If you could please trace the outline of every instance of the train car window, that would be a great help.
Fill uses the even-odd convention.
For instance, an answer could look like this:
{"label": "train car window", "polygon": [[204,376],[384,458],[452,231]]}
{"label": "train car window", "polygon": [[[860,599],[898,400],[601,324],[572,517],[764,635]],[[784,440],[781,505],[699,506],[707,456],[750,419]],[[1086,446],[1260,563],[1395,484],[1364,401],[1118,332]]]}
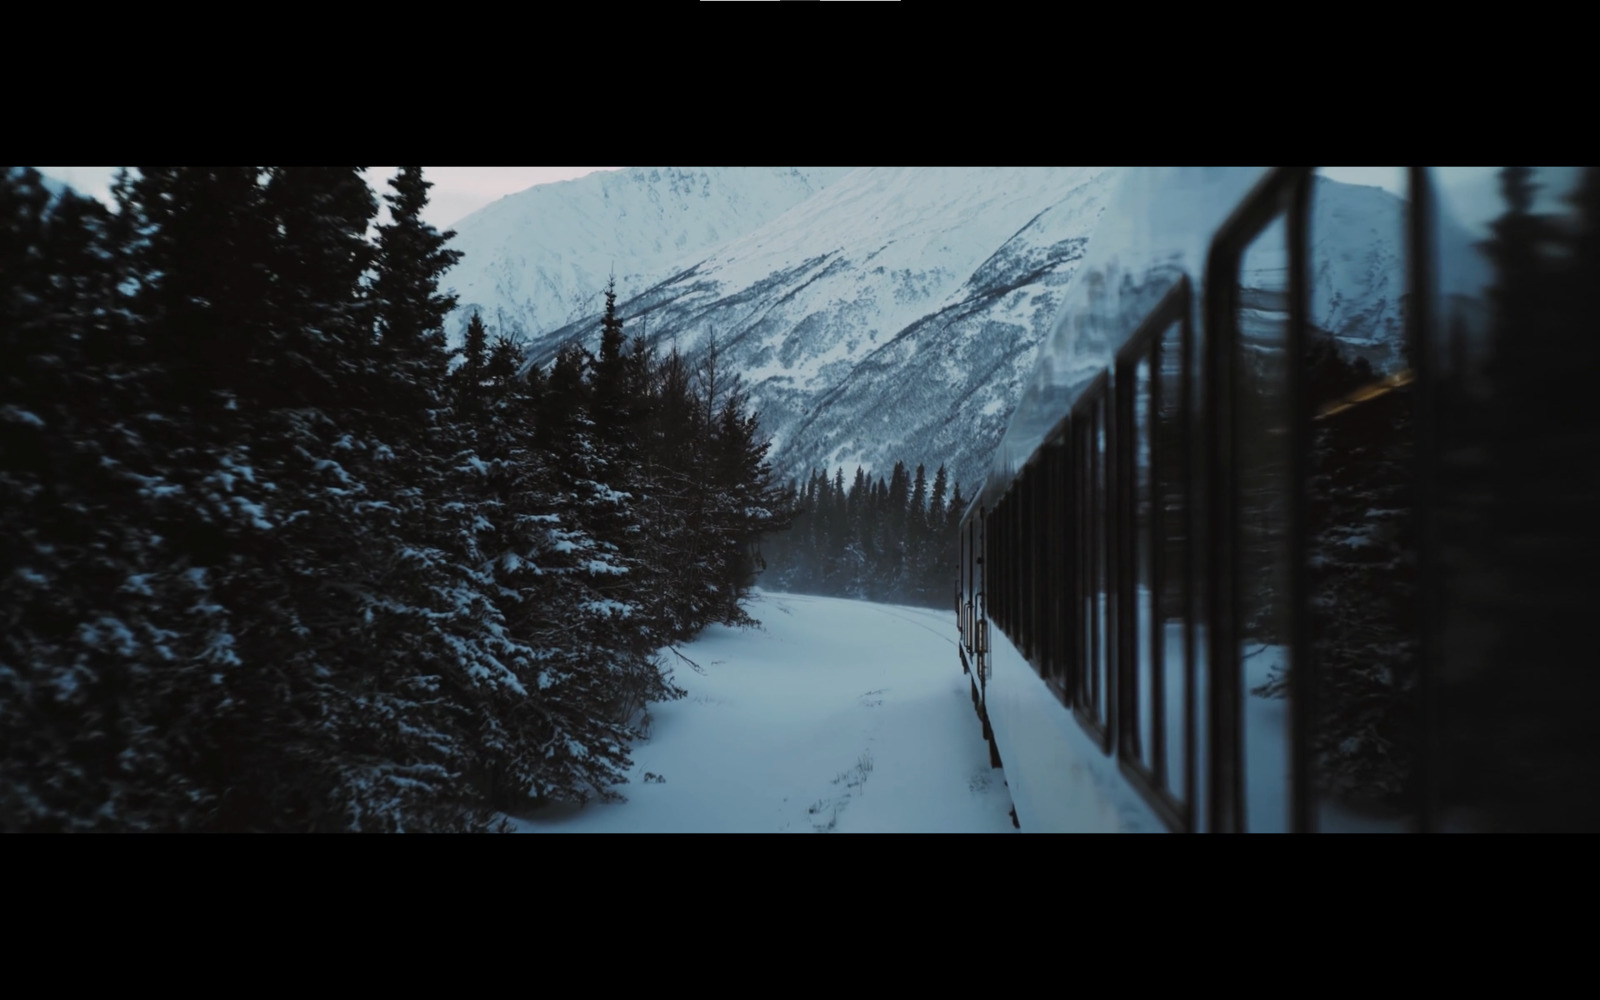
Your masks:
{"label": "train car window", "polygon": [[1034,650],[1036,667],[1041,678],[1049,680],[1051,668],[1050,639],[1052,628],[1048,612],[1049,584],[1049,522],[1048,469],[1042,447],[1034,464],[1032,479],[1032,527],[1030,532],[1029,545],[1033,566],[1031,600],[1034,629]]}
{"label": "train car window", "polygon": [[968,602],[966,612],[968,617],[969,643],[975,652],[979,647],[979,619],[981,612],[981,602],[978,590],[980,578],[979,574],[982,558],[982,542],[981,531],[984,523],[982,511],[980,507],[969,525],[969,551],[971,556],[967,568]]}
{"label": "train car window", "polygon": [[1014,646],[1025,655],[1025,642],[1021,632],[1020,579],[1023,557],[1020,544],[1021,499],[1018,484],[1014,482],[1007,498],[1007,540],[1008,562],[1007,587],[1008,628]]}
{"label": "train car window", "polygon": [[1157,458],[1161,496],[1159,530],[1162,537],[1160,587],[1170,710],[1172,694],[1181,692],[1179,706],[1168,719],[1169,727],[1181,723],[1181,742],[1169,737],[1169,763],[1173,747],[1182,746],[1180,763],[1172,766],[1173,787],[1184,809],[1184,829],[1195,830],[1197,804],[1202,801],[1199,760],[1206,743],[1202,707],[1206,702],[1201,656],[1204,647],[1201,575],[1201,476],[1204,466],[1197,440],[1201,425],[1199,406],[1199,351],[1193,323],[1194,309],[1188,282],[1183,283],[1180,322],[1163,330],[1159,357],[1158,416],[1156,420]]}
{"label": "train car window", "polygon": [[1066,693],[1070,602],[1067,570],[1070,548],[1067,540],[1069,507],[1066,496],[1066,450],[1062,439],[1054,438],[1045,447],[1044,469],[1046,532],[1044,536],[1047,602],[1045,612],[1048,677],[1059,697]]}
{"label": "train car window", "polygon": [[1090,521],[1087,484],[1091,467],[1088,456],[1087,437],[1087,416],[1080,410],[1074,414],[1069,433],[1072,500],[1072,556],[1074,643],[1072,650],[1074,669],[1074,705],[1081,711],[1090,710],[1088,664],[1093,661],[1093,637],[1088,609],[1088,594],[1092,582],[1089,576],[1091,567],[1089,537]]}
{"label": "train car window", "polygon": [[1005,500],[1002,496],[991,516],[986,552],[988,557],[986,567],[988,578],[987,594],[989,603],[988,610],[995,624],[1003,633],[1007,630],[1004,578],[1008,555],[1005,539]]}
{"label": "train car window", "polygon": [[958,531],[956,573],[956,580],[954,589],[955,612],[957,621],[958,641],[962,647],[966,647],[966,632],[963,612],[964,598],[963,585],[965,577],[967,556],[966,545],[966,528],[963,524]]}
{"label": "train car window", "polygon": [[1165,570],[1172,610],[1181,629],[1185,689],[1184,730],[1188,752],[1183,763],[1183,800],[1192,831],[1203,828],[1202,808],[1209,802],[1212,744],[1210,711],[1211,673],[1207,660],[1209,645],[1209,517],[1208,410],[1205,393],[1206,324],[1195,322],[1200,316],[1198,303],[1192,304],[1178,329],[1164,332],[1161,402],[1165,415],[1158,426],[1176,438],[1164,452],[1178,473],[1168,486],[1162,524],[1169,537],[1164,552],[1169,558]]}
{"label": "train car window", "polygon": [[1081,722],[1108,755],[1114,747],[1113,658],[1115,649],[1111,565],[1114,532],[1108,467],[1109,449],[1108,425],[1109,377],[1103,373],[1073,407],[1074,447],[1078,454],[1077,521],[1079,611],[1077,615],[1082,649],[1076,711]]}
{"label": "train car window", "polygon": [[1006,597],[1008,629],[1014,645],[1020,649],[1024,646],[1020,633],[1019,582],[1021,559],[1019,517],[1019,496],[1014,484],[1006,500],[1006,544],[1007,560]]}
{"label": "train car window", "polygon": [[[1310,168],[1280,167],[1266,173],[1218,230],[1208,251],[1204,300],[1203,385],[1206,458],[1204,515],[1207,724],[1206,829],[1216,832],[1314,829],[1307,788],[1306,725],[1290,728],[1291,720],[1308,711],[1304,692],[1316,687],[1307,672],[1303,537],[1305,460],[1301,353],[1308,300],[1306,254]],[[1288,699],[1270,696],[1281,688]]]}
{"label": "train car window", "polygon": [[1093,623],[1089,610],[1093,586],[1091,533],[1092,515],[1091,493],[1088,486],[1092,473],[1089,443],[1089,418],[1086,411],[1081,408],[1074,413],[1071,428],[1071,447],[1073,502],[1073,556],[1074,600],[1073,615],[1076,640],[1073,651],[1075,678],[1074,704],[1081,715],[1093,719],[1093,704],[1090,693],[1093,660],[1095,655]]}
{"label": "train car window", "polygon": [[974,649],[980,658],[980,668],[985,665],[989,646],[988,640],[989,606],[991,595],[988,583],[989,564],[992,558],[990,545],[991,515],[986,508],[980,506],[975,521],[975,544],[976,558],[974,568],[974,602],[972,613],[974,636]]}
{"label": "train car window", "polygon": [[1002,519],[1001,546],[1003,573],[1001,591],[1003,603],[1003,615],[1001,619],[1007,634],[1015,643],[1017,636],[1015,614],[1015,578],[1016,556],[1015,517],[1015,492],[1010,492],[1002,502]]}
{"label": "train car window", "polygon": [[1008,559],[1005,528],[1006,499],[1002,497],[991,516],[987,568],[989,583],[988,588],[989,612],[995,624],[1004,633],[1008,628],[1006,613],[1005,569]]}
{"label": "train car window", "polygon": [[963,532],[966,542],[965,557],[959,572],[958,582],[963,586],[963,599],[961,611],[966,644],[969,651],[976,651],[976,627],[973,614],[976,603],[976,591],[974,583],[974,576],[978,559],[976,540],[976,531],[979,521],[979,517],[974,517],[964,524]]}
{"label": "train car window", "polygon": [[1294,417],[1290,395],[1289,251],[1287,218],[1279,215],[1245,249],[1237,277],[1237,312],[1232,361],[1233,495],[1234,627],[1243,703],[1239,735],[1247,829],[1258,833],[1288,830],[1291,800],[1289,707],[1286,700],[1292,636],[1290,503]]}
{"label": "train car window", "polygon": [[967,609],[970,642],[975,653],[980,646],[981,634],[981,620],[983,612],[983,597],[981,593],[984,565],[983,536],[985,521],[981,507],[971,522],[971,560],[968,566],[969,603]]}
{"label": "train car window", "polygon": [[1156,569],[1151,538],[1156,526],[1151,494],[1153,381],[1150,348],[1160,342],[1153,338],[1138,355],[1119,367],[1119,448],[1123,557],[1118,595],[1122,608],[1121,655],[1124,683],[1123,698],[1123,747],[1129,761],[1165,785],[1165,732],[1158,732],[1157,723],[1164,722],[1156,696],[1163,693],[1161,666],[1165,643],[1156,628],[1152,595]]}
{"label": "train car window", "polygon": [[983,550],[984,564],[980,572],[985,618],[998,625],[1000,622],[999,572],[1003,559],[999,542],[1000,512],[998,503],[985,514],[983,533]]}
{"label": "train car window", "polygon": [[1027,625],[1027,578],[1028,556],[1026,541],[1027,516],[1025,483],[1021,481],[1014,484],[1012,518],[1012,549],[1014,557],[1012,580],[1013,594],[1013,626],[1016,633],[1016,645],[1026,659],[1030,654],[1030,638]]}
{"label": "train car window", "polygon": [[1032,662],[1036,662],[1036,633],[1033,612],[1033,569],[1035,548],[1033,531],[1034,509],[1032,484],[1033,473],[1030,468],[1018,485],[1018,544],[1019,622],[1023,641],[1022,646],[1025,656]]}
{"label": "train car window", "polygon": [[1111,401],[1108,393],[1102,393],[1094,409],[1095,498],[1096,617],[1096,627],[1101,640],[1094,665],[1099,702],[1098,710],[1111,738],[1115,707],[1116,653],[1117,643],[1115,589],[1116,585],[1115,559],[1117,536],[1115,488],[1111,469],[1113,441],[1110,422]]}
{"label": "train car window", "polygon": [[1049,525],[1051,518],[1048,490],[1049,476],[1045,461],[1047,453],[1042,450],[1034,471],[1033,494],[1033,529],[1029,547],[1033,564],[1033,592],[1034,650],[1041,677],[1048,679],[1050,672],[1050,643],[1051,621],[1049,610],[1049,598],[1051,591],[1049,579]]}
{"label": "train car window", "polygon": [[1082,425],[1085,468],[1083,482],[1084,535],[1083,544],[1086,567],[1081,591],[1087,622],[1085,634],[1088,641],[1083,666],[1087,687],[1085,707],[1090,714],[1090,724],[1100,729],[1106,722],[1102,715],[1105,695],[1101,667],[1107,639],[1102,619],[1105,579],[1101,544],[1105,541],[1100,519],[1104,511],[1099,478],[1103,460],[1102,444],[1103,426],[1098,419],[1098,400],[1095,406],[1086,409]]}
{"label": "train car window", "polygon": [[1032,481],[1032,513],[1029,545],[1033,566],[1031,601],[1034,624],[1034,642],[1035,664],[1042,679],[1049,680],[1051,666],[1050,638],[1052,627],[1048,612],[1050,547],[1049,542],[1049,521],[1048,470],[1045,450],[1041,447],[1033,464]]}
{"label": "train car window", "polygon": [[1039,662],[1038,655],[1038,581],[1037,577],[1038,569],[1038,500],[1034,490],[1038,480],[1038,468],[1030,465],[1018,488],[1018,500],[1021,504],[1018,520],[1018,554],[1021,558],[1022,594],[1021,610],[1022,616],[1022,649],[1037,671]]}
{"label": "train car window", "polygon": [[1016,576],[1018,629],[1021,640],[1019,645],[1025,656],[1031,660],[1033,652],[1033,640],[1030,607],[1031,588],[1030,583],[1031,551],[1029,529],[1031,501],[1029,483],[1025,472],[1025,478],[1017,483],[1017,500],[1015,530],[1016,534],[1017,571]]}
{"label": "train car window", "polygon": [[1118,595],[1128,611],[1122,617],[1121,765],[1124,773],[1168,826],[1179,831],[1193,830],[1192,770],[1195,754],[1195,715],[1192,602],[1186,549],[1189,543],[1189,426],[1184,413],[1186,354],[1192,340],[1190,286],[1186,280],[1173,287],[1118,355],[1118,425],[1127,428],[1118,451],[1124,493],[1122,530],[1125,573]]}
{"label": "train car window", "polygon": [[1001,622],[1008,636],[1015,640],[1014,598],[1015,590],[1014,580],[1015,562],[1014,510],[1015,503],[1014,494],[1008,493],[1001,503],[1001,530],[998,537],[1002,572],[1000,591],[1002,606]]}
{"label": "train car window", "polygon": [[1020,491],[1014,483],[1012,492],[1008,500],[1008,554],[1010,571],[1008,575],[1008,614],[1014,644],[1025,652],[1026,646],[1021,627],[1021,585],[1023,561],[1022,540],[1022,516]]}
{"label": "train car window", "polygon": [[1022,485],[1019,481],[1013,485],[1010,509],[1010,547],[1012,555],[1012,571],[1010,576],[1012,628],[1016,647],[1027,656],[1027,639],[1024,629],[1026,552],[1024,544],[1025,512]]}
{"label": "train car window", "polygon": [[1000,614],[997,619],[1008,636],[1015,641],[1014,598],[1014,579],[1015,543],[1013,527],[1014,516],[1014,493],[1009,493],[1001,500],[999,518],[999,531],[997,535],[1000,576],[998,591]]}
{"label": "train car window", "polygon": [[973,634],[974,646],[981,648],[990,614],[994,613],[994,590],[989,589],[989,565],[994,562],[994,547],[990,543],[994,529],[994,512],[980,507],[974,530],[978,535],[978,557],[973,562]]}
{"label": "train car window", "polygon": [[970,604],[967,610],[969,627],[969,642],[975,654],[981,646],[981,628],[982,596],[980,592],[984,559],[983,544],[984,514],[981,507],[976,509],[969,528],[971,542],[970,549],[971,559],[967,566],[968,592]]}
{"label": "train car window", "polygon": [[1312,278],[1308,329],[1302,358],[1308,450],[1305,538],[1309,658],[1317,689],[1310,695],[1309,744],[1310,794],[1316,798],[1317,829],[1333,831],[1402,831],[1414,825],[1413,787],[1415,734],[1411,727],[1418,658],[1416,635],[1415,428],[1406,322],[1408,267],[1405,168],[1367,168],[1349,184],[1341,170],[1319,170],[1310,194],[1308,271]]}
{"label": "train car window", "polygon": [[1028,505],[1026,471],[1014,485],[1013,548],[1016,558],[1013,577],[1014,594],[1016,598],[1014,611],[1017,636],[1016,645],[1026,659],[1031,656],[1027,601],[1028,553],[1026,530],[1028,526]]}

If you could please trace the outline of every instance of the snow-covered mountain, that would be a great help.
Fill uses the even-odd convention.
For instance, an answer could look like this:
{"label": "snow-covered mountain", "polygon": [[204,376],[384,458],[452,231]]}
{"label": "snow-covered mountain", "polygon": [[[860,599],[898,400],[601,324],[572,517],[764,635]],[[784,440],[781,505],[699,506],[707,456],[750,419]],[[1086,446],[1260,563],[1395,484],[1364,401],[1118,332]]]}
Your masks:
{"label": "snow-covered mountain", "polygon": [[[758,171],[742,183],[762,189],[787,175],[794,201],[760,224],[715,246],[678,256],[678,267],[646,286],[638,283],[671,256],[656,236],[642,244],[642,265],[624,261],[629,238],[620,218],[605,222],[591,194],[561,217],[563,225],[592,226],[616,247],[620,311],[628,331],[659,343],[673,338],[692,355],[715,333],[728,361],[741,372],[775,445],[771,458],[784,476],[803,476],[810,467],[864,466],[883,475],[896,459],[947,465],[969,491],[986,468],[1068,284],[1093,235],[1119,171],[1114,168],[861,168],[839,176]],[[1402,202],[1385,191],[1322,180],[1313,208],[1313,316],[1382,369],[1397,359],[1403,270]],[[532,298],[527,316],[579,310],[581,319],[555,327],[528,325],[530,358],[543,365],[566,339],[597,343],[602,266],[586,265],[587,299],[572,296],[553,307]],[[463,261],[462,271],[524,281],[546,280],[506,257]],[[615,181],[639,204],[656,205],[648,177]],[[728,214],[720,214],[697,233],[726,232]],[[739,183],[713,173],[695,191]],[[574,258],[597,260],[592,233]],[[685,197],[672,208],[689,221]],[[464,304],[477,301],[457,280]],[[639,290],[628,295],[625,272]],[[662,210],[651,219],[680,218]],[[557,245],[554,229],[542,246]]]}
{"label": "snow-covered mountain", "polygon": [[1311,309],[1314,323],[1339,337],[1352,356],[1365,357],[1377,371],[1389,371],[1402,366],[1403,316],[1401,305],[1407,283],[1404,235],[1404,203],[1393,194],[1378,187],[1349,185],[1319,177],[1313,190],[1310,235]]}
{"label": "snow-covered mountain", "polygon": [[684,260],[769,222],[849,172],[851,168],[628,168],[530,188],[498,200],[458,222],[451,246],[466,255],[444,280],[459,293],[459,305],[447,327],[456,338],[474,310],[499,329],[537,336],[598,312],[604,286],[614,270],[620,297],[625,298],[669,275]]}

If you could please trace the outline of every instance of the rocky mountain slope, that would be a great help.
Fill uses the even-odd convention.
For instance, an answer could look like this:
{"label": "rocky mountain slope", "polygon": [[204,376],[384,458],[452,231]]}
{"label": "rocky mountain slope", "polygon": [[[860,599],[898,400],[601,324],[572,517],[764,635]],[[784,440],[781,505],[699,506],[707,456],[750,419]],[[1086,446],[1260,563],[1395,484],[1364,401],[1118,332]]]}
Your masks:
{"label": "rocky mountain slope", "polygon": [[[620,311],[629,332],[697,354],[714,334],[749,389],[775,442],[772,459],[784,475],[803,476],[810,467],[863,466],[884,474],[897,458],[943,464],[969,488],[983,472],[1071,277],[1093,234],[1119,172],[1114,168],[862,168],[838,175],[829,171],[716,171],[602,176],[621,190],[601,197],[576,188],[597,178],[547,186],[546,202],[558,206],[561,188],[573,189],[574,204],[557,209],[539,247],[555,248],[562,228],[592,229],[567,256],[571,280],[561,293],[550,271],[529,268],[533,254],[507,249],[486,257],[487,232],[502,227],[501,246],[514,247],[510,223],[493,221],[494,205],[473,226],[461,272],[492,277],[504,302],[519,288],[527,296],[515,318],[527,334],[530,359],[544,364],[567,339],[598,342],[597,291],[605,279],[600,247],[632,248],[624,220],[645,216],[638,259],[617,257]],[[1313,304],[1317,321],[1382,370],[1397,364],[1403,286],[1402,201],[1386,191],[1321,180],[1314,207]],[[749,195],[737,210],[719,205],[716,191],[764,192],[759,208]],[[475,303],[498,300],[459,285],[465,314]],[[765,214],[771,216],[713,246],[712,237]],[[679,236],[664,236],[669,219]]]}
{"label": "rocky mountain slope", "polygon": [[605,283],[613,273],[624,298],[665,277],[680,262],[769,222],[849,172],[851,168],[785,168],[633,168],[533,187],[496,201],[458,222],[452,246],[466,255],[446,279],[461,298],[449,331],[457,336],[474,309],[497,327],[536,336],[598,312]]}

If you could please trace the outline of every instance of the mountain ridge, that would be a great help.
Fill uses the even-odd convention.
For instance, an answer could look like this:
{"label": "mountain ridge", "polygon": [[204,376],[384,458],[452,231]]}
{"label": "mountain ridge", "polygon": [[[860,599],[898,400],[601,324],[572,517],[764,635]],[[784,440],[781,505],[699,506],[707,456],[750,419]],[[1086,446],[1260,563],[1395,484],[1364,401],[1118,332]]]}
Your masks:
{"label": "mountain ridge", "polygon": [[[662,348],[672,341],[693,357],[714,333],[728,363],[739,370],[774,444],[770,459],[784,477],[802,478],[810,468],[860,465],[878,475],[900,458],[947,466],[969,491],[981,479],[1078,264],[1083,259],[1120,172],[1117,168],[859,168],[840,175],[759,225],[658,268],[658,276],[625,292],[619,275],[618,313],[632,333]],[[1321,178],[1313,238],[1313,308],[1318,325],[1334,325],[1353,352],[1384,368],[1397,359],[1403,283],[1402,201],[1380,188],[1360,188]],[[562,324],[527,332],[529,361],[543,365],[569,339],[595,345],[600,327],[597,308]]]}
{"label": "mountain ridge", "polygon": [[473,310],[503,330],[533,337],[599,311],[605,282],[614,274],[620,296],[629,297],[691,264],[708,249],[775,218],[853,168],[682,168],[636,167],[531,187],[498,200],[458,221],[451,245],[466,256],[444,279],[459,295],[448,329],[456,340]]}

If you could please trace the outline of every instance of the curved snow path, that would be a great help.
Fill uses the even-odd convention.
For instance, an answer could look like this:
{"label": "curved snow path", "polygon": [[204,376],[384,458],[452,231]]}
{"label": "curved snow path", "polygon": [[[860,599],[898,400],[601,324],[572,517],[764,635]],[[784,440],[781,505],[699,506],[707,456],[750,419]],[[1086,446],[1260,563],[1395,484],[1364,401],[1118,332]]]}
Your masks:
{"label": "curved snow path", "polygon": [[600,804],[513,821],[521,831],[567,832],[1013,832],[1003,772],[992,767],[954,645],[954,617],[929,610],[810,596],[758,593],[749,608],[763,627],[744,631],[714,626],[681,651],[706,671],[698,675],[671,655],[687,699],[653,707],[651,739],[635,745],[625,803]]}

